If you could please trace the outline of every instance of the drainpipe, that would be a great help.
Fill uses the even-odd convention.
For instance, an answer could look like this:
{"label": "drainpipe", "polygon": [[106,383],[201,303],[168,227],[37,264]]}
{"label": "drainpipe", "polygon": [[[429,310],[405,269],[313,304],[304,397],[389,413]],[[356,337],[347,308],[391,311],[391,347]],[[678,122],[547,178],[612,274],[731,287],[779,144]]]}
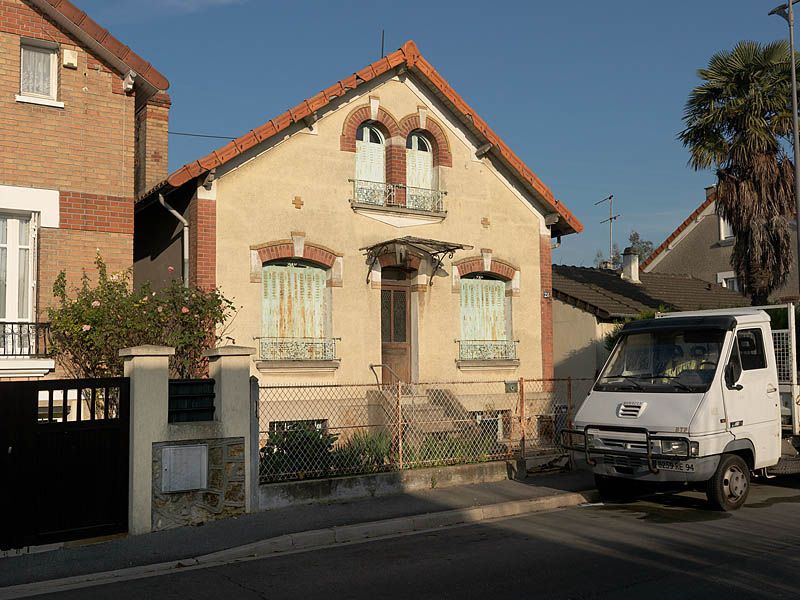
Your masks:
{"label": "drainpipe", "polygon": [[189,287],[189,223],[180,213],[167,203],[163,195],[159,192],[159,203],[177,219],[182,225],[182,274],[184,287]]}

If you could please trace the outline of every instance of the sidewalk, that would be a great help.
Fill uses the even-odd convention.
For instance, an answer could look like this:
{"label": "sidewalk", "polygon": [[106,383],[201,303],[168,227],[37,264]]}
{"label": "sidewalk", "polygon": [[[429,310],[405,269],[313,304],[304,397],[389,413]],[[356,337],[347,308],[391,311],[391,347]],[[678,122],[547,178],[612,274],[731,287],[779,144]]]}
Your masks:
{"label": "sidewalk", "polygon": [[0,559],[0,588],[10,586],[118,570],[173,561],[184,561],[211,554],[235,556],[239,547],[251,548],[271,539],[320,530],[358,525],[358,529],[368,533],[371,527],[378,536],[387,524],[381,522],[442,512],[483,507],[482,518],[495,518],[504,514],[504,509],[526,512],[524,501],[554,498],[554,506],[558,506],[558,495],[573,504],[581,500],[569,494],[592,489],[592,477],[586,471],[532,476],[523,482],[504,481],[421,491],[394,496],[366,499],[344,503],[290,507],[209,523],[203,526],[183,528],[137,536],[121,538],[90,545],[68,546],[57,550]]}

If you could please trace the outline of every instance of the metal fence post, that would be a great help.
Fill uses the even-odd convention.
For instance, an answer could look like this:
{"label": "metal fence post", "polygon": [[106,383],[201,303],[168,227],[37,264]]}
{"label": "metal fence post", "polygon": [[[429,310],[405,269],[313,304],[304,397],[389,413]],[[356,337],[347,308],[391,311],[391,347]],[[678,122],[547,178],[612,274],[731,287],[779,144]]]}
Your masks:
{"label": "metal fence post", "polygon": [[401,397],[402,393],[402,382],[398,380],[397,389],[397,404],[398,426],[398,452],[399,468],[403,470],[403,428],[402,405],[402,401]]}
{"label": "metal fence post", "polygon": [[518,385],[519,403],[519,409],[521,430],[520,441],[520,457],[523,461],[526,456],[526,438],[525,407],[524,378],[520,377]]}
{"label": "metal fence post", "polygon": [[[572,427],[573,418],[572,393],[572,376],[567,376],[567,404],[566,427],[571,430]],[[568,457],[568,464],[570,471],[575,470],[574,459],[572,451],[567,451]],[[562,440],[558,440],[559,444]]]}

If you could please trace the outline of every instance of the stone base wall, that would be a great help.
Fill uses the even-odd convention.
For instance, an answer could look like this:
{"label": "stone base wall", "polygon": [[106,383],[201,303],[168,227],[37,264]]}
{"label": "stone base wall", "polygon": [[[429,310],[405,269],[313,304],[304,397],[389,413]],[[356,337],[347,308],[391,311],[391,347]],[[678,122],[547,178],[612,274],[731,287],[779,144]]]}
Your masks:
{"label": "stone base wall", "polygon": [[[161,442],[153,444],[152,530],[156,531],[189,525],[197,525],[209,521],[238,516],[245,514],[245,442],[243,437],[229,438],[189,440],[177,442]],[[206,444],[208,448],[207,489],[183,492],[165,493],[161,492],[162,459],[162,449],[167,446],[186,445]]]}

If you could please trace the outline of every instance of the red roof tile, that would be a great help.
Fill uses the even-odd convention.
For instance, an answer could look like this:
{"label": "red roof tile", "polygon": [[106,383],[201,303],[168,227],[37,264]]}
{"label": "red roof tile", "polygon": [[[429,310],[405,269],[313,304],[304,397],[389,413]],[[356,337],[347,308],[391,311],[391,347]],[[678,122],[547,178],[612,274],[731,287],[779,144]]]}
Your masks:
{"label": "red roof tile", "polygon": [[408,41],[399,49],[309,98],[258,128],[240,137],[208,155],[184,166],[174,172],[163,182],[154,187],[147,195],[166,186],[176,188],[241,154],[249,150],[266,139],[286,129],[292,124],[300,121],[349,91],[374,79],[382,74],[403,64],[410,70],[422,76],[450,103],[454,111],[493,145],[500,156],[518,177],[533,188],[563,219],[574,232],[582,232],[583,225],[553,194],[550,190],[475,112],[419,52],[413,41]]}
{"label": "red roof tile", "polygon": [[158,71],[153,66],[116,38],[107,30],[98,24],[86,14],[68,0],[44,0],[44,10],[53,9],[71,22],[108,51],[128,66],[158,90],[165,90],[170,86],[167,78]]}

